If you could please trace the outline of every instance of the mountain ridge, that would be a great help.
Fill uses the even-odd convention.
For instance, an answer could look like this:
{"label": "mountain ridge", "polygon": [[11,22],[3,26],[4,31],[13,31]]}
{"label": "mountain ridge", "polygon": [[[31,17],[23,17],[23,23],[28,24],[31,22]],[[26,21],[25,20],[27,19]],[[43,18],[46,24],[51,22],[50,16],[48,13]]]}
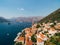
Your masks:
{"label": "mountain ridge", "polygon": [[34,17],[18,17],[11,19],[12,21],[17,22],[30,22],[34,21],[37,22],[43,18],[42,16],[38,16]]}
{"label": "mountain ridge", "polygon": [[[60,22],[60,8],[56,10],[50,14],[39,21],[39,23],[41,23],[45,22],[45,23],[50,21],[51,22],[57,21]],[[57,15],[58,15],[58,16],[57,17]]]}
{"label": "mountain ridge", "polygon": [[0,17],[0,22],[11,22],[9,20],[4,18],[5,17]]}

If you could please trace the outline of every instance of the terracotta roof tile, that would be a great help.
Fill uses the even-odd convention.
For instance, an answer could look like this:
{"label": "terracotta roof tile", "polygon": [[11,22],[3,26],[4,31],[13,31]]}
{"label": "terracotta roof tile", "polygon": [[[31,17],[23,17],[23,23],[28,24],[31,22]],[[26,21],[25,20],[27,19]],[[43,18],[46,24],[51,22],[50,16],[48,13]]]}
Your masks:
{"label": "terracotta roof tile", "polygon": [[17,41],[24,41],[24,37],[18,37]]}
{"label": "terracotta roof tile", "polygon": [[45,38],[46,36],[44,34],[40,34],[41,38]]}
{"label": "terracotta roof tile", "polygon": [[39,42],[40,42],[44,41],[40,38],[37,38],[38,43]]}

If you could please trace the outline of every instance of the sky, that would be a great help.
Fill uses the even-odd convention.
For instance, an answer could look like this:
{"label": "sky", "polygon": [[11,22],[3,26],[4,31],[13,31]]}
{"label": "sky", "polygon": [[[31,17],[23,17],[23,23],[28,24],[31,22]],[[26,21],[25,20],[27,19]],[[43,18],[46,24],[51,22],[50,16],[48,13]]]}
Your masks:
{"label": "sky", "polygon": [[60,0],[0,0],[0,17],[10,18],[15,17],[24,17],[37,16],[44,16],[42,17],[46,16],[52,12],[58,9],[59,7],[60,9]]}

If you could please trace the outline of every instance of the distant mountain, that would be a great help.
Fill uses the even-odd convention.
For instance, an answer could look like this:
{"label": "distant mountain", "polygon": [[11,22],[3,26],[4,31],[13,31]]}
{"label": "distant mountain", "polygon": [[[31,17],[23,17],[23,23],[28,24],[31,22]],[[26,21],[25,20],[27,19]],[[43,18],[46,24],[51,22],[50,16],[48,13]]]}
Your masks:
{"label": "distant mountain", "polygon": [[60,7],[59,9],[50,14],[39,21],[41,23],[46,22],[50,22],[48,21],[52,22],[56,21],[60,22]]}
{"label": "distant mountain", "polygon": [[31,21],[37,22],[43,18],[44,17],[38,16],[34,17],[19,17],[11,19],[11,21],[18,22],[33,22]]}
{"label": "distant mountain", "polygon": [[0,17],[0,22],[10,22],[8,20],[2,17]]}

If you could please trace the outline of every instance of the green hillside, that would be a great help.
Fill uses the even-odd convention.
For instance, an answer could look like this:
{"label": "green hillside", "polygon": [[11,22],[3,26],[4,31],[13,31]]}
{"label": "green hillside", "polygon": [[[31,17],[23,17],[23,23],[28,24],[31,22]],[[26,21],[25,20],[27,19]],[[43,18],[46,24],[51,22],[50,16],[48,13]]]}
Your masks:
{"label": "green hillside", "polygon": [[51,37],[46,41],[45,40],[45,44],[43,45],[60,45],[60,33],[56,33],[55,35]]}
{"label": "green hillside", "polygon": [[50,21],[51,22],[57,21],[60,22],[60,7],[59,9],[50,14],[39,21],[39,23],[48,22]]}

